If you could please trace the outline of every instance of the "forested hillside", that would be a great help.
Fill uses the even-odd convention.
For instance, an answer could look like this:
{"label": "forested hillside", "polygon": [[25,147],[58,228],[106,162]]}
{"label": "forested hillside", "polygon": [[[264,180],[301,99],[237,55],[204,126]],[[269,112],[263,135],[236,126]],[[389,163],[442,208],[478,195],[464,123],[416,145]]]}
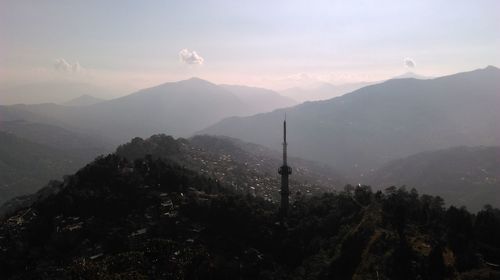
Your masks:
{"label": "forested hillside", "polygon": [[442,199],[394,188],[374,193],[367,187],[347,187],[344,191],[310,197],[303,195],[294,200],[286,224],[280,227],[277,212],[277,204],[235,191],[231,187],[184,168],[166,159],[155,159],[150,156],[132,161],[116,155],[99,158],[63,182],[50,185],[51,194],[37,200],[30,206],[20,209],[3,221],[0,227],[0,269],[6,279],[148,279],[446,279],[498,279],[500,273],[492,269],[500,260],[500,210],[487,207],[476,215],[453,207],[444,209]]}
{"label": "forested hillside", "polygon": [[[177,139],[164,135],[155,135],[145,140],[136,137],[129,143],[118,147],[116,154],[132,160],[150,155],[154,158],[165,158],[173,161],[182,166],[218,180],[231,187],[242,192],[260,196],[268,200],[275,200],[279,199],[280,178],[277,172],[278,167],[281,166],[281,154],[260,146],[225,137],[198,136],[188,139]],[[327,166],[292,157],[289,161],[294,169],[290,182],[292,194],[297,192],[309,195],[341,189],[346,182],[339,174]]]}

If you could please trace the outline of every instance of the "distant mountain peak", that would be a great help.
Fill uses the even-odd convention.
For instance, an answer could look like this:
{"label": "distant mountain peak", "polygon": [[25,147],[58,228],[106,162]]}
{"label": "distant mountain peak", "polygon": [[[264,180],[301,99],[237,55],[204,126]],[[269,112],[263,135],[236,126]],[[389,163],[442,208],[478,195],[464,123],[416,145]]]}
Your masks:
{"label": "distant mountain peak", "polygon": [[201,79],[203,78],[196,77],[192,77],[186,80],[180,81],[181,82],[191,82],[204,83],[213,84],[213,83],[207,80]]}
{"label": "distant mountain peak", "polygon": [[492,65],[488,65],[488,66],[484,68],[484,70],[488,70],[491,71],[491,70],[495,71],[499,71],[500,69]]}
{"label": "distant mountain peak", "polygon": [[217,85],[207,80],[202,79],[198,77],[192,77],[190,78],[185,80],[181,80],[176,82],[169,82],[161,85],[159,86],[165,85],[174,84],[192,86],[217,86]]}
{"label": "distant mountain peak", "polygon": [[198,77],[192,76],[194,77],[192,77],[186,80],[197,81],[207,81]]}
{"label": "distant mountain peak", "polygon": [[[142,93],[146,91],[156,90],[160,90],[169,89],[170,91],[170,87],[174,86],[175,87],[176,85],[189,88],[190,87],[204,87],[208,86],[210,87],[214,87],[218,86],[209,81],[196,77],[192,77],[190,78],[185,80],[173,81],[166,82],[161,84],[140,90],[135,93],[130,94],[133,95],[137,93]],[[128,96],[123,96],[126,97]]]}
{"label": "distant mountain peak", "polygon": [[432,77],[425,76],[414,73],[414,72],[409,71],[394,77],[391,79],[403,79],[410,78],[423,80],[427,79],[431,79]]}

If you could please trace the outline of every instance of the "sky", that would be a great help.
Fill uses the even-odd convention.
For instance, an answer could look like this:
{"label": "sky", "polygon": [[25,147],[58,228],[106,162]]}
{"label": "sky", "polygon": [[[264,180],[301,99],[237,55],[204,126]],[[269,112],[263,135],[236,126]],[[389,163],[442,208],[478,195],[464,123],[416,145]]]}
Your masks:
{"label": "sky", "polygon": [[125,93],[166,82],[185,79],[195,76],[217,83],[238,84],[265,87],[277,90],[319,82],[338,84],[383,80],[410,71],[426,76],[439,76],[481,68],[491,65],[500,66],[500,23],[498,17],[500,1],[435,1],[258,1],[188,1],[100,1],[0,0],[0,84],[6,85],[53,81],[77,81],[120,90]]}

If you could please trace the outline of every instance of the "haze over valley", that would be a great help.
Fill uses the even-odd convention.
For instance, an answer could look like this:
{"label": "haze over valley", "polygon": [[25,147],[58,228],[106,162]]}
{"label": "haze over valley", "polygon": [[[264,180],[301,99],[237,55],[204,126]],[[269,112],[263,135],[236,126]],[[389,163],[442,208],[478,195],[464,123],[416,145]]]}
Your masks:
{"label": "haze over valley", "polygon": [[272,1],[232,2],[228,1],[178,2],[87,1],[80,2],[0,0],[0,237],[0,279],[427,279],[500,279],[500,77],[498,1],[351,1]]}
{"label": "haze over valley", "polygon": [[[431,79],[397,78],[365,87],[336,98],[299,104],[270,90],[243,86],[217,85],[198,78],[164,84],[139,91],[123,97],[109,100],[97,100],[83,97],[83,104],[58,104],[50,103],[26,105],[22,104],[0,106],[1,130],[23,139],[65,152],[80,159],[80,164],[102,153],[109,152],[129,139],[162,133],[178,137],[190,137],[196,134],[209,134],[219,136],[227,136],[262,145],[270,149],[279,150],[280,132],[278,128],[286,113],[290,127],[290,136],[294,149],[290,151],[291,155],[319,162],[330,166],[345,178],[344,182],[360,183],[377,186],[406,185],[424,190],[428,193],[441,195],[459,205],[480,208],[482,202],[471,202],[466,199],[456,200],[452,197],[466,196],[472,191],[463,186],[449,192],[423,185],[438,186],[439,181],[422,184],[396,177],[382,182],[371,177],[374,172],[393,161],[423,152],[462,146],[479,147],[500,145],[499,123],[500,115],[495,105],[500,102],[499,88],[500,70],[492,65],[482,69]],[[498,189],[494,188],[478,195],[498,197]],[[462,170],[453,180],[460,178],[472,170]],[[39,189],[45,183],[42,179],[31,190]],[[494,204],[498,202],[496,198],[484,200]],[[421,172],[420,179],[428,178],[428,174]],[[493,168],[493,177],[498,175],[498,170]],[[342,188],[338,183],[336,189]],[[60,176],[65,173],[55,173]]]}

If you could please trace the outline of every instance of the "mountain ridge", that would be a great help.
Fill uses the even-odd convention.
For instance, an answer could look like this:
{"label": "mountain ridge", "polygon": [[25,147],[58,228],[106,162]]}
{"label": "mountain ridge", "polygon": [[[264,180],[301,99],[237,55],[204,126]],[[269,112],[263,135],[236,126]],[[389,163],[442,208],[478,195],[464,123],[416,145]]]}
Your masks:
{"label": "mountain ridge", "polygon": [[197,131],[226,117],[234,115],[247,115],[260,112],[259,103],[266,103],[266,109],[272,110],[285,100],[279,97],[277,103],[273,92],[249,87],[244,89],[258,92],[261,97],[252,100],[239,98],[236,94],[222,87],[198,78],[174,82],[169,82],[135,92],[125,96],[86,106],[71,107],[49,104],[0,106],[0,117],[5,120],[16,120],[23,119],[29,121],[43,122],[90,134],[98,134],[117,144],[136,136],[146,137],[156,133],[164,133],[187,137]]}
{"label": "mountain ridge", "polygon": [[[462,145],[500,145],[500,126],[500,114],[493,104],[500,102],[499,88],[500,70],[491,67],[428,80],[404,79],[396,79],[365,87],[345,95],[327,100],[303,103],[293,107],[248,117],[234,117],[226,119],[199,132],[201,133],[230,136],[276,149],[278,146],[274,139],[279,139],[279,132],[276,128],[286,112],[289,122],[290,142],[295,138],[297,156],[331,164],[335,168],[356,177],[390,160],[422,151]],[[248,133],[251,126],[253,133]]]}
{"label": "mountain ridge", "polygon": [[118,91],[100,87],[89,83],[65,80],[63,81],[53,81],[41,82],[17,85],[7,85],[0,87],[0,105],[28,104],[51,103],[63,103],[71,99],[77,98],[83,95],[96,95],[108,97],[116,96]]}

